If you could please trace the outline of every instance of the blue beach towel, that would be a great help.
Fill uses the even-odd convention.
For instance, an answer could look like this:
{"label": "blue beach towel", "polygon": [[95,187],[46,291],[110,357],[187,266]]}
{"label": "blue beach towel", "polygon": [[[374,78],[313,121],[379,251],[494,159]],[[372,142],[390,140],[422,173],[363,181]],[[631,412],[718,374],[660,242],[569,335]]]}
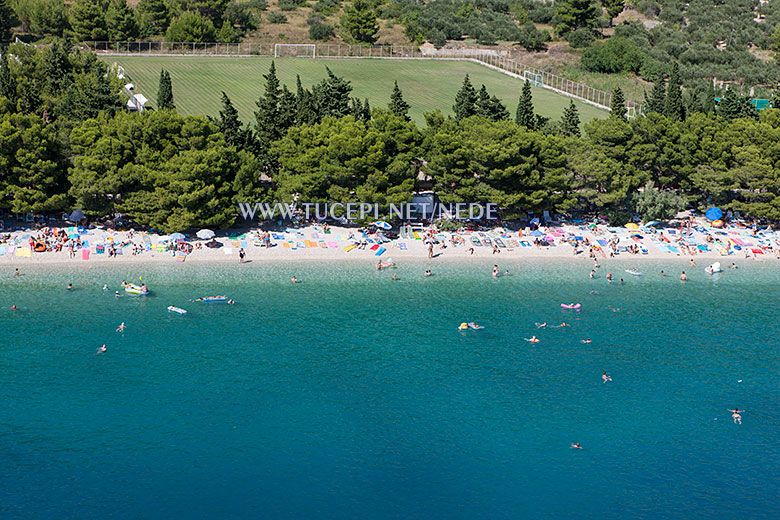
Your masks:
{"label": "blue beach towel", "polygon": [[379,248],[375,254],[375,256],[381,256],[385,251],[386,253],[386,248],[382,247],[380,248]]}

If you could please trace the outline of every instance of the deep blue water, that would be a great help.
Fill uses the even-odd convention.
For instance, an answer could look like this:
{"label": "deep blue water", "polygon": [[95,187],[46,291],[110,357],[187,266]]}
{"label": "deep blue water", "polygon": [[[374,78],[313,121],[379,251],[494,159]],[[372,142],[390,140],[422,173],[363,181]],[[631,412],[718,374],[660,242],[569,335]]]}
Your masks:
{"label": "deep blue water", "polygon": [[[491,279],[492,263],[433,263],[434,277],[422,278],[426,263],[403,264],[396,271],[377,273],[369,260],[366,264],[267,264],[25,268],[18,279],[7,266],[0,276],[0,518],[163,519],[248,518],[354,519],[597,518],[671,518],[780,518],[780,364],[778,312],[780,264],[749,265],[711,277],[682,263],[641,262],[642,278],[626,275],[623,264],[601,265],[600,278],[589,280],[590,263],[502,263],[512,275]],[[122,279],[137,280],[140,274],[154,293],[147,298],[112,295]],[[227,293],[237,305],[188,303],[189,297]],[[743,425],[735,425],[727,408],[744,408]],[[462,321],[477,321],[485,330],[458,332]],[[627,283],[608,285],[603,277],[608,269]],[[563,311],[559,303],[582,302],[581,312]],[[165,311],[171,303],[190,310],[185,317]],[[572,326],[537,330],[534,322],[544,322]],[[683,268],[692,276],[686,285],[675,278]],[[614,380],[604,385],[600,376],[606,369]],[[534,333],[542,340],[536,345],[523,340]],[[124,334],[114,332],[122,320],[129,326]],[[109,352],[95,354],[104,342]],[[660,268],[675,276],[661,278]]]}

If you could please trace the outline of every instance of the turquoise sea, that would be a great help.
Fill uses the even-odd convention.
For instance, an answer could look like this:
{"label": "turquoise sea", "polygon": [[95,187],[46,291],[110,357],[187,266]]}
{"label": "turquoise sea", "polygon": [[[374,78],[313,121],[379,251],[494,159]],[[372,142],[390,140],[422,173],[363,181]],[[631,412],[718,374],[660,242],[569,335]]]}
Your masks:
{"label": "turquoise sea", "polygon": [[[429,263],[403,263],[397,270],[377,273],[372,263],[126,265],[22,268],[23,277],[4,267],[0,281],[0,519],[205,519],[209,518],[328,519],[707,518],[780,518],[780,355],[778,335],[780,264],[747,264],[712,277],[679,261],[637,263],[644,276],[627,276],[623,263],[607,263],[591,281],[589,262],[498,262],[511,276],[491,277],[492,258],[470,263],[430,263],[434,277],[421,277]],[[137,281],[140,274],[154,293],[149,297],[113,296],[122,279]],[[188,298],[221,293],[236,299],[236,305],[189,303]],[[463,321],[476,321],[486,329],[458,332]],[[744,409],[742,426],[733,423],[728,408]],[[571,327],[537,329],[534,322],[562,323]],[[582,302],[581,312],[560,309],[563,302]],[[184,317],[165,310],[173,304],[189,310]],[[608,269],[627,283],[605,283]],[[682,269],[691,275],[688,284],[676,279]],[[536,345],[523,340],[534,334],[542,340]],[[127,332],[114,332],[124,320]],[[601,382],[605,370],[614,381]],[[660,268],[675,276],[661,278]],[[104,342],[109,351],[95,354]]]}

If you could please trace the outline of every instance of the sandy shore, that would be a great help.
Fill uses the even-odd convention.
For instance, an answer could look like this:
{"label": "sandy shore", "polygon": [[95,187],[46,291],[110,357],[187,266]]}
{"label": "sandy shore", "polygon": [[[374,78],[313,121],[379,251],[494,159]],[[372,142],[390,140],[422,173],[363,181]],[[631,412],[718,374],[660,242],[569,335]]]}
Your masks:
{"label": "sandy shore", "polygon": [[[627,261],[685,259],[688,263],[692,257],[702,266],[719,260],[725,267],[734,261],[743,261],[747,258],[774,261],[780,248],[780,236],[769,230],[754,236],[750,229],[735,226],[721,230],[707,227],[706,222],[697,222],[696,230],[681,237],[676,228],[659,229],[647,228],[636,230],[621,228],[570,226],[543,227],[535,233],[531,230],[509,231],[499,229],[477,233],[434,232],[434,261],[441,260],[495,259],[496,263],[509,260],[570,260],[580,265],[592,264],[591,252],[599,260],[611,258]],[[391,260],[397,263],[407,259],[426,260],[429,254],[427,241],[424,234],[374,244],[375,235],[363,236],[353,228],[330,227],[328,234],[318,226],[272,233],[272,248],[262,247],[255,228],[234,236],[215,236],[222,246],[216,249],[196,248],[186,256],[163,250],[170,241],[161,236],[90,228],[78,236],[88,242],[89,258],[85,260],[83,251],[76,251],[76,258],[71,258],[66,248],[59,252],[31,252],[28,242],[43,235],[38,231],[16,231],[0,248],[0,263],[20,267],[27,265],[97,263],[205,263],[239,262],[239,248],[244,247],[247,260],[255,262],[316,261],[349,261],[374,262]],[[107,253],[109,245],[130,241],[132,245],[119,248],[123,253],[110,258]],[[365,248],[349,247],[362,240],[368,240]],[[551,245],[535,245],[534,240],[545,240]],[[474,245],[474,237],[490,245]],[[191,243],[203,245],[206,241],[194,239]],[[500,245],[494,254],[493,247],[497,238]],[[457,243],[461,238],[465,243],[453,245],[453,234]],[[132,254],[134,246],[142,250],[139,254]],[[628,246],[638,251],[635,255],[627,250]],[[576,250],[572,245],[576,239],[579,245]]]}

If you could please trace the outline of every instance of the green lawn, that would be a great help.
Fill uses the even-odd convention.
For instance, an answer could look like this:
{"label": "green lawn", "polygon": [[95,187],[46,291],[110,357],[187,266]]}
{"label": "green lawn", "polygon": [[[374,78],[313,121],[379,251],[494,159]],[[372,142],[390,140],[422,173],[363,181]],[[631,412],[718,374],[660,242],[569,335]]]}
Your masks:
{"label": "green lawn", "polygon": [[[477,90],[484,83],[491,95],[495,95],[504,101],[513,117],[522,85],[521,81],[472,62],[426,60],[338,59],[276,58],[277,75],[282,83],[295,90],[296,73],[300,75],[304,86],[309,87],[324,77],[326,66],[352,83],[354,96],[368,98],[372,107],[386,107],[393,87],[393,80],[397,80],[405,98],[411,106],[410,115],[419,125],[424,123],[423,113],[438,108],[446,114],[451,114],[455,96],[467,72]],[[225,91],[233,102],[245,122],[252,121],[256,100],[263,93],[264,81],[263,74],[267,73],[272,58],[167,57],[112,56],[103,58],[108,62],[121,64],[136,86],[136,90],[150,99],[153,106],[156,98],[160,69],[164,68],[171,73],[176,107],[183,113],[217,116],[220,105],[221,91]],[[557,120],[570,99],[543,88],[533,88],[535,110],[541,115]],[[577,102],[582,123],[597,117],[606,117],[607,113],[588,104]]]}

